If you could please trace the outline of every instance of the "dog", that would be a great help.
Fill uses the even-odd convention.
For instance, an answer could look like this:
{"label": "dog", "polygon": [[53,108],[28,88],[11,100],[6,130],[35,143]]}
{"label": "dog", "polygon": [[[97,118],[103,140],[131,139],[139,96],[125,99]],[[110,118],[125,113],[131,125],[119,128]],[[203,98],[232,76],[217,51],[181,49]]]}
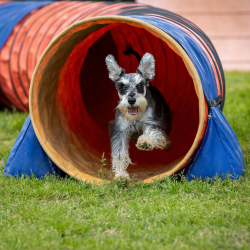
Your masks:
{"label": "dog", "polygon": [[108,55],[105,59],[109,74],[109,78],[113,81],[118,92],[119,98],[118,104],[116,108],[115,119],[109,123],[109,131],[111,146],[112,167],[111,169],[115,175],[115,179],[124,179],[129,180],[130,176],[126,170],[130,163],[132,164],[129,154],[129,141],[137,141],[136,146],[139,150],[150,151],[154,149],[170,150],[172,143],[170,139],[171,123],[171,112],[169,107],[160,91],[150,83],[155,75],[155,61],[153,55],[146,53],[141,58],[137,52],[132,49],[131,45],[129,45],[124,53],[126,55],[134,54],[138,60],[139,64],[136,73],[125,74],[125,70],[120,67],[116,61],[113,55]]}

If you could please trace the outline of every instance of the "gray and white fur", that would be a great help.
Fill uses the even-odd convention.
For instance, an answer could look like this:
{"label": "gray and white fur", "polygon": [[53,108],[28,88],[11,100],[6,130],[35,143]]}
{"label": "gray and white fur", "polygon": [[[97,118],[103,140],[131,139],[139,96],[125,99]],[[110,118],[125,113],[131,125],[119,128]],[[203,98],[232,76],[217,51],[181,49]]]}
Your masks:
{"label": "gray and white fur", "polygon": [[122,178],[130,179],[129,175],[126,170],[130,163],[132,164],[129,154],[129,141],[136,141],[136,147],[140,150],[150,151],[154,149],[169,150],[171,147],[172,143],[169,137],[171,126],[171,121],[170,110],[163,96],[158,89],[152,86],[149,82],[154,78],[155,72],[155,62],[154,58],[151,54],[147,53],[141,59],[136,73],[125,74],[125,71],[118,64],[113,55],[108,55],[106,58],[106,62],[109,73],[109,78],[116,83],[115,84],[119,96],[119,100],[116,109],[115,120],[110,122],[109,129],[111,144],[112,170],[115,174],[115,179]]}

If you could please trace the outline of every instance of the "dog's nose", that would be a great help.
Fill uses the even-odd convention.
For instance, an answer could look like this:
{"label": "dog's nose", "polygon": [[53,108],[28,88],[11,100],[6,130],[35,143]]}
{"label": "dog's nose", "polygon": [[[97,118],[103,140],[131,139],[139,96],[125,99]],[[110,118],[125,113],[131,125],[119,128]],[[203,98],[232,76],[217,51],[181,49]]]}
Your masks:
{"label": "dog's nose", "polygon": [[136,98],[130,97],[128,98],[128,102],[131,106],[132,105],[136,103]]}

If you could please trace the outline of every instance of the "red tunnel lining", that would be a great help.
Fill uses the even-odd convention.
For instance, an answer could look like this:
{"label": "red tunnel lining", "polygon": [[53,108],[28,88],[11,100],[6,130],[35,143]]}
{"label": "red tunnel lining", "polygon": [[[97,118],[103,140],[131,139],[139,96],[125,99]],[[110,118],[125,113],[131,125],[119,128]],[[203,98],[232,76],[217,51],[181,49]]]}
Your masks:
{"label": "red tunnel lining", "polygon": [[167,44],[144,29],[133,27],[126,24],[112,24],[92,33],[74,48],[60,72],[56,101],[57,109],[62,121],[66,120],[69,127],[72,133],[74,133],[81,143],[79,150],[88,150],[100,159],[103,151],[110,162],[110,146],[108,132],[108,123],[115,118],[115,108],[118,100],[118,96],[113,82],[108,78],[108,74],[105,63],[105,57],[109,54],[113,54],[121,67],[125,69],[126,73],[130,73],[135,72],[138,66],[138,62],[133,56],[127,57],[123,55],[123,51],[129,42],[140,55],[148,52],[154,55],[156,62],[156,74],[152,84],[160,90],[169,105],[172,112],[172,127],[171,138],[173,141],[173,148],[168,152],[157,150],[150,152],[143,152],[135,148],[134,144],[130,143],[130,155],[132,162],[137,164],[129,166],[128,170],[137,171],[148,169],[149,170],[168,165],[182,157],[186,154],[192,145],[198,129],[199,121],[199,107],[198,98],[194,89],[193,80],[189,74],[180,56],[170,49]]}

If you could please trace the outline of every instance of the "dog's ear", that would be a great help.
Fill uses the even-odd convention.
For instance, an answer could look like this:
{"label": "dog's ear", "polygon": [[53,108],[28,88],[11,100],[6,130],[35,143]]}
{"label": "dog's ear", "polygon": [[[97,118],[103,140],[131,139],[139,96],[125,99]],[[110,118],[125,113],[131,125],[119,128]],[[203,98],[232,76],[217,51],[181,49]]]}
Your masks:
{"label": "dog's ear", "polygon": [[137,70],[137,72],[147,79],[150,80],[152,80],[154,78],[155,72],[155,62],[154,58],[151,54],[147,53],[145,53],[140,62],[139,66]]}
{"label": "dog's ear", "polygon": [[109,73],[109,77],[112,81],[116,81],[120,79],[120,78],[124,73],[124,69],[121,68],[116,61],[113,55],[108,55],[105,60]]}

